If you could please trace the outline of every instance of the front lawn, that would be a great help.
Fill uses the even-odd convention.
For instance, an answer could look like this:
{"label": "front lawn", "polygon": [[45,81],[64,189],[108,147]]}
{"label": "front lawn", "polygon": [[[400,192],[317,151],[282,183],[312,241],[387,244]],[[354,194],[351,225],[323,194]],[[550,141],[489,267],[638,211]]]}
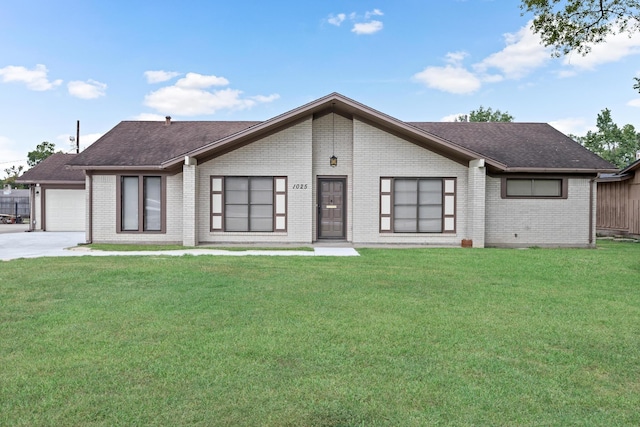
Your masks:
{"label": "front lawn", "polygon": [[602,242],[599,250],[543,249],[515,250],[483,249],[360,249],[361,257],[217,257],[213,256],[79,257],[18,260],[0,263],[0,425],[22,426],[51,425],[200,425],[260,426],[588,425],[640,425],[640,243]]}

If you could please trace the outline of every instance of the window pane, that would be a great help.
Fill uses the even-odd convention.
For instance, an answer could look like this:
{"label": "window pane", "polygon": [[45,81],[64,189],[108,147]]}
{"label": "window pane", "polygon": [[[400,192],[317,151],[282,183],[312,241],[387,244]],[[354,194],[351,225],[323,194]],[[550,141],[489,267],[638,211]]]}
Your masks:
{"label": "window pane", "polygon": [[267,191],[263,190],[256,190],[252,189],[250,197],[251,201],[251,204],[267,204],[271,205],[273,202],[273,195],[272,191],[268,190]]}
{"label": "window pane", "polygon": [[239,217],[246,218],[248,215],[248,206],[246,205],[227,205],[225,208],[225,216],[228,217]]}
{"label": "window pane", "polygon": [[227,177],[225,180],[225,190],[237,190],[248,191],[249,186],[248,182],[248,178],[244,177]]}
{"label": "window pane", "polygon": [[531,196],[532,194],[531,183],[531,179],[507,179],[507,196]]}
{"label": "window pane", "polygon": [[439,178],[438,180],[433,179],[421,179],[419,182],[419,192],[436,192],[440,193],[442,190],[442,182]]}
{"label": "window pane", "polygon": [[252,205],[250,209],[250,214],[251,218],[272,218],[273,214],[273,209],[271,205]]}
{"label": "window pane", "polygon": [[144,192],[145,196],[144,205],[144,230],[155,231],[161,231],[161,177],[144,177]]}
{"label": "window pane", "polygon": [[248,231],[248,218],[231,218],[227,217],[225,220],[225,231]]}
{"label": "window pane", "polygon": [[248,190],[227,190],[225,193],[225,203],[230,204],[248,204]]}
{"label": "window pane", "polygon": [[122,177],[122,216],[121,220],[122,224],[122,230],[129,231],[138,230],[138,177]]}
{"label": "window pane", "polygon": [[416,180],[395,179],[394,182],[394,205],[411,204],[417,204],[417,192],[418,184]]}
{"label": "window pane", "polygon": [[424,219],[426,220],[421,219],[419,222],[419,232],[442,232],[442,223],[441,219]]}
{"label": "window pane", "polygon": [[540,180],[533,180],[533,195],[536,196],[559,197],[562,195],[561,190],[561,180],[557,179],[544,179]]}
{"label": "window pane", "polygon": [[417,211],[416,206],[396,206],[394,212],[394,217],[398,219],[413,219],[415,220],[417,216]]}
{"label": "window pane", "polygon": [[253,216],[250,220],[250,230],[255,232],[260,231],[270,232],[273,231],[273,222],[271,218],[253,218]]}
{"label": "window pane", "polygon": [[418,212],[420,219],[438,219],[442,218],[442,208],[441,204],[436,206],[420,206]]}
{"label": "window pane", "polygon": [[394,221],[394,231],[397,232],[416,232],[417,230],[416,231],[417,224],[415,219],[408,220],[395,218]]}
{"label": "window pane", "polygon": [[269,177],[250,177],[251,185],[251,190],[266,190],[272,192],[273,188],[273,178]]}

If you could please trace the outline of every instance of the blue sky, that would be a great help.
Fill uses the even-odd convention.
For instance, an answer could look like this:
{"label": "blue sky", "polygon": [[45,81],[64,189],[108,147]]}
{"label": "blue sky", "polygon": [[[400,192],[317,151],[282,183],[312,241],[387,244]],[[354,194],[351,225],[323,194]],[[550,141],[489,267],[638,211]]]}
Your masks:
{"label": "blue sky", "polygon": [[640,76],[640,37],[617,36],[594,48],[590,55],[553,58],[528,28],[532,16],[522,16],[518,1],[479,0],[315,1],[136,1],[34,1],[3,2],[0,6],[0,177],[6,167],[26,163],[27,152],[43,141],[53,142],[62,151],[72,151],[68,136],[76,134],[76,121],[80,119],[82,147],[92,142],[123,120],[162,120],[168,114],[175,120],[265,120],[335,91],[404,121],[443,121],[483,106],[507,111],[521,122],[548,122],[563,132],[581,135],[594,128],[597,114],[608,107],[616,124],[631,123],[640,131],[640,95],[632,89],[634,76]]}

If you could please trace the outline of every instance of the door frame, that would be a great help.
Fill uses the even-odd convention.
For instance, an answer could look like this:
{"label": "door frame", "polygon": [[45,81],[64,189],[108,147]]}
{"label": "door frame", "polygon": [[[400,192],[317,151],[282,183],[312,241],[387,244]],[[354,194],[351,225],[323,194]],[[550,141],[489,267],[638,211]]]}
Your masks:
{"label": "door frame", "polygon": [[[343,175],[318,175],[316,178],[316,228],[316,240],[338,240],[338,241],[347,239],[347,217],[348,219],[347,210],[347,197],[348,193],[347,188],[347,176]],[[324,181],[342,181],[343,185],[342,197],[343,201],[342,216],[343,232],[341,237],[320,237],[321,219],[321,195],[322,189],[321,182]]]}

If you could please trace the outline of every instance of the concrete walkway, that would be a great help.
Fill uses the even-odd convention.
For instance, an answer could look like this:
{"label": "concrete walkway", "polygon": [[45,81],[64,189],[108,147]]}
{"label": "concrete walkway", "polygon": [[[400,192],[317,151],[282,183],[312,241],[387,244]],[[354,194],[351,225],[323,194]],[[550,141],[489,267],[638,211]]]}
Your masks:
{"label": "concrete walkway", "polygon": [[286,250],[236,250],[206,249],[202,248],[178,250],[156,251],[96,251],[84,246],[77,246],[85,241],[85,234],[81,232],[21,232],[16,228],[16,232],[0,232],[0,260],[9,260],[21,258],[55,257],[68,256],[153,256],[211,255],[220,256],[359,256],[358,252],[350,247],[314,247],[314,251]]}

